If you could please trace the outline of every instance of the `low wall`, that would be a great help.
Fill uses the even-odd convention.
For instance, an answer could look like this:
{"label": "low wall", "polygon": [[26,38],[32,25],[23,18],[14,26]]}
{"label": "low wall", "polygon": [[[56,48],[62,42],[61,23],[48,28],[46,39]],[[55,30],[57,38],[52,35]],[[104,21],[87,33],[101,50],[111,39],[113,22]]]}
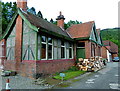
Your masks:
{"label": "low wall", "polygon": [[37,68],[36,73],[51,74],[56,73],[56,72],[60,72],[66,70],[70,67],[74,65],[75,63],[74,59],[62,59],[58,60],[43,60],[37,61],[36,66],[37,64],[36,68],[36,70]]}
{"label": "low wall", "polygon": [[[40,74],[45,75],[52,74],[58,72],[60,72],[66,70],[70,67],[74,65],[75,65],[75,63],[74,59],[61,59],[59,60],[41,60],[37,61],[33,60],[23,60],[20,64],[20,68],[18,73],[22,75],[23,76],[29,77],[32,78],[36,78],[36,74]],[[16,62],[13,60],[6,60],[8,61],[4,61],[4,66],[5,70],[11,70],[16,71]]]}

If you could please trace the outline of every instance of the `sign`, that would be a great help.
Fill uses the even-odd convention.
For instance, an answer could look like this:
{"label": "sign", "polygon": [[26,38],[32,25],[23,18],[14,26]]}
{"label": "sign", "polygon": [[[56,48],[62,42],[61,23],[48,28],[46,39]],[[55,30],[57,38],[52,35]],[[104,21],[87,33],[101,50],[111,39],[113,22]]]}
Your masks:
{"label": "sign", "polygon": [[60,73],[61,78],[62,77],[65,77],[65,74],[64,73]]}
{"label": "sign", "polygon": [[62,82],[64,80],[65,74],[64,73],[60,73],[61,78],[62,76]]}

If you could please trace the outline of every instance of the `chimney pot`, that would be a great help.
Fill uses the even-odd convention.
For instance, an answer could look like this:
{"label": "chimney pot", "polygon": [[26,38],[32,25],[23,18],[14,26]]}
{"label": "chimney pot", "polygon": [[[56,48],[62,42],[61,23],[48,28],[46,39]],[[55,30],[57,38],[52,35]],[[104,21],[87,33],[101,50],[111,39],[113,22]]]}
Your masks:
{"label": "chimney pot", "polygon": [[17,0],[17,7],[22,9],[23,11],[27,11],[27,0]]}
{"label": "chimney pot", "polygon": [[57,22],[57,26],[58,26],[63,29],[64,29],[64,19],[65,21],[64,15],[63,17],[61,10],[59,13],[60,15],[56,18]]}

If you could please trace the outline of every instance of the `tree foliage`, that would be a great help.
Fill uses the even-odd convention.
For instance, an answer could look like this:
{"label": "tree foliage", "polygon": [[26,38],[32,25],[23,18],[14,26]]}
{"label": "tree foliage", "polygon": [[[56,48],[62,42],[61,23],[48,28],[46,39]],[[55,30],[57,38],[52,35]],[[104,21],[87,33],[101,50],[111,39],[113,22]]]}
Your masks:
{"label": "tree foliage", "polygon": [[31,8],[27,10],[29,12],[35,15],[36,15],[36,11],[34,7],[31,7]]}
{"label": "tree foliage", "polygon": [[11,3],[8,2],[6,3],[2,2],[2,32],[3,34],[6,29],[8,25],[8,24],[11,20],[17,9],[16,6],[17,6],[16,2],[12,2],[14,3],[10,2]]}
{"label": "tree foliage", "polygon": [[37,14],[38,17],[43,18],[43,16],[40,10]]}
{"label": "tree foliage", "polygon": [[120,52],[120,45],[119,41],[120,43],[119,39],[120,41],[119,36],[120,32],[120,28],[114,28],[112,29],[105,29],[101,31],[101,35],[103,42],[105,40],[109,40],[118,45],[119,49]]}

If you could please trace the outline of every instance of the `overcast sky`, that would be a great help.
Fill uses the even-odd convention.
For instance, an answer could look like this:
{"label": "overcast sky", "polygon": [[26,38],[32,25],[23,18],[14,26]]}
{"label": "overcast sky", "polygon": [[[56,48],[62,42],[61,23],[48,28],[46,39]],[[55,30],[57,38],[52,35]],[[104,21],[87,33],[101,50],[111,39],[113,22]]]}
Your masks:
{"label": "overcast sky", "polygon": [[[28,5],[29,9],[31,7],[35,7],[35,8],[38,13],[39,9],[42,13],[44,18],[47,18],[49,21],[52,17],[54,21],[59,14],[59,11],[62,11],[62,13],[66,19],[65,18],[65,22],[69,21],[70,20],[76,20],[84,22],[93,21],[95,21],[97,29],[98,28],[104,29],[107,28],[111,28],[118,27],[118,3],[120,0],[28,0]],[[1,1],[8,2],[12,1],[13,2],[18,0],[3,0]]]}

